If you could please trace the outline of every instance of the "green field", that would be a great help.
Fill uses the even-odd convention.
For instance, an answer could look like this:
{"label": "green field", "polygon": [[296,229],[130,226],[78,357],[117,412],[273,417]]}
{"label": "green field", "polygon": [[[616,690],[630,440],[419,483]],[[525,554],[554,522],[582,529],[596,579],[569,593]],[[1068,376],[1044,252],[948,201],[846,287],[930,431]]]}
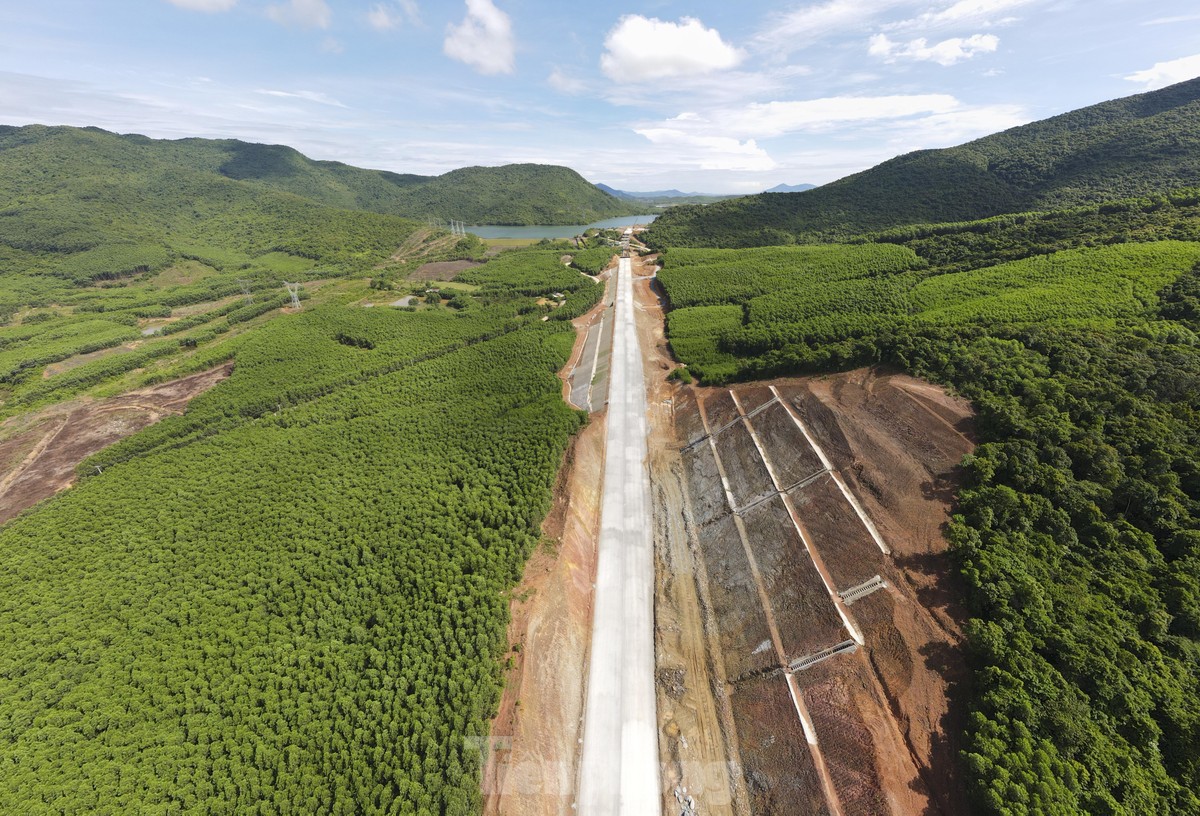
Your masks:
{"label": "green field", "polygon": [[1200,243],[1164,241],[1141,244],[1124,244],[1039,255],[997,266],[938,274],[906,247],[876,245],[762,248],[750,250],[670,250],[659,276],[672,306],[667,331],[677,356],[697,375],[710,381],[823,366],[834,356],[872,361],[868,344],[859,340],[881,332],[918,331],[933,325],[986,329],[1022,327],[1047,322],[1058,325],[1073,321],[1097,325],[1143,317],[1153,305],[1158,291],[1200,261]]}

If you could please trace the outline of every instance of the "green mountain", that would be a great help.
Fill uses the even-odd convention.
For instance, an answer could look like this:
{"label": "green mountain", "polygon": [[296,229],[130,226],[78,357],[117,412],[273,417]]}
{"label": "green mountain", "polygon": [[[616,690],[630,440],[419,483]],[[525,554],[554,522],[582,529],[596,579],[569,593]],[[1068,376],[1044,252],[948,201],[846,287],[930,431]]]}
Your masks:
{"label": "green mountain", "polygon": [[410,220],[374,213],[337,209],[302,197],[230,179],[197,163],[177,160],[184,145],[121,137],[93,129],[28,127],[0,129],[0,273],[49,274],[76,281],[103,279],[159,268],[180,257],[195,257],[220,268],[241,265],[276,251],[317,261],[341,272],[353,271],[387,257],[419,227]]}
{"label": "green mountain", "polygon": [[801,194],[762,194],[719,203],[708,207],[678,207],[664,214],[655,224],[649,238],[657,246],[748,246],[834,239],[900,225],[971,220],[1012,212],[1061,208],[1176,189],[1200,183],[1200,78],[1157,91],[1106,102],[1009,130],[952,148],[919,151],[896,157],[873,168]]}
{"label": "green mountain", "polygon": [[[424,176],[363,169],[337,162],[311,160],[289,146],[206,139],[156,140],[138,135],[120,135],[93,128],[31,127],[0,129],[0,139],[6,144],[43,145],[38,151],[40,160],[54,167],[81,167],[87,170],[97,165],[129,170],[148,165],[168,166],[183,171],[197,171],[247,183],[258,188],[294,194],[325,205],[419,219],[458,220],[474,224],[575,224],[634,213],[634,208],[599,189],[566,167],[530,164],[461,168],[440,176]],[[71,153],[67,156],[56,155],[57,148]]]}

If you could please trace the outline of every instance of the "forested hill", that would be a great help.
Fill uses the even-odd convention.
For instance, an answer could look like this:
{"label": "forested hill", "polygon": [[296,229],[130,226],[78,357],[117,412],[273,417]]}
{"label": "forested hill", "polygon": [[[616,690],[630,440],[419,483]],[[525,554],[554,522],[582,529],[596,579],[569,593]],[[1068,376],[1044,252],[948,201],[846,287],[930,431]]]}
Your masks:
{"label": "forested hill", "polygon": [[873,168],[801,194],[765,194],[726,201],[706,207],[680,207],[663,214],[650,233],[655,246],[753,246],[830,239],[907,224],[971,220],[1011,212],[1059,208],[1192,186],[1200,182],[1200,78],[1156,91],[1098,104],[946,149],[920,151],[896,157]]}
{"label": "forested hill", "polygon": [[37,181],[49,184],[69,178],[69,168],[82,168],[94,176],[96,168],[105,168],[117,182],[122,174],[154,167],[231,179],[252,187],[294,194],[324,205],[420,219],[459,220],[474,224],[574,224],[634,213],[635,207],[603,192],[569,168],[534,164],[464,168],[439,176],[423,176],[364,169],[336,162],[311,160],[288,146],[205,139],[157,140],[138,135],[120,135],[94,128],[49,127],[34,125],[21,128],[0,126],[0,165],[34,166],[49,169]]}

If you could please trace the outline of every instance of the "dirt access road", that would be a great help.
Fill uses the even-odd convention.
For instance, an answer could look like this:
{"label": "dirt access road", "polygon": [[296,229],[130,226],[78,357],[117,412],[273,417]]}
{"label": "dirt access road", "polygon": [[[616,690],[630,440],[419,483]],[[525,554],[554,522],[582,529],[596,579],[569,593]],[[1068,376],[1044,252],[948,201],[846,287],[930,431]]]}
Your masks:
{"label": "dirt access road", "polygon": [[577,805],[577,812],[585,816],[642,815],[659,811],[660,785],[657,718],[655,702],[654,617],[654,565],[649,474],[647,468],[647,408],[642,354],[635,322],[632,261],[622,258],[617,277],[603,495],[592,636]]}
{"label": "dirt access road", "polygon": [[190,400],[227,378],[232,370],[232,363],[215,369],[99,401],[87,399],[74,400],[26,415],[19,415],[0,424],[0,525],[41,501],[75,484],[75,467],[90,455],[169,415],[183,413]]}

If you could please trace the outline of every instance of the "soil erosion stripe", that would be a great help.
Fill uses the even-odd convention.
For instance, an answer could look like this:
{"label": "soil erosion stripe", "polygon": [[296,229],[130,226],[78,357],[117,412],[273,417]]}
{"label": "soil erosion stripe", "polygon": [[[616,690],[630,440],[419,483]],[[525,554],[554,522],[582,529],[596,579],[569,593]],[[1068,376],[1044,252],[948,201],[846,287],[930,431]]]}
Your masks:
{"label": "soil erosion stripe", "polygon": [[[783,648],[772,605],[760,572],[743,520],[734,512],[733,517],[758,593],[776,655],[785,674],[786,683],[802,727],[821,782],[822,790],[831,816],[842,816],[839,799],[817,738],[816,732],[801,693],[787,666],[787,658]],[[731,511],[735,511],[735,504],[717,446],[715,436],[710,432],[703,402],[697,404],[698,412],[709,440],[718,472],[725,487],[727,502]],[[858,638],[857,632],[843,615],[850,632]],[[735,398],[735,405],[744,418],[740,403]],[[776,478],[771,471],[771,479]],[[760,456],[763,450],[759,447]]]}
{"label": "soil erosion stripe", "polygon": [[[813,545],[799,521],[799,515],[789,495],[784,492],[774,469],[751,423],[735,393],[730,390],[735,406],[739,411],[752,439],[776,489],[781,497],[796,532],[799,536],[830,598],[851,637],[860,645],[865,645],[865,641],[837,592],[821,556]],[[828,468],[828,461],[821,456],[822,463]],[[783,661],[787,662],[786,655],[781,654]]]}
{"label": "soil erosion stripe", "polygon": [[773,394],[780,399],[795,423],[818,456],[824,466],[830,471],[831,475],[845,498],[849,502],[879,548],[886,555],[890,555],[890,550],[884,542],[877,529],[857,499],[850,491],[838,472],[833,468],[832,464],[788,401],[781,398],[774,385],[769,387]]}

